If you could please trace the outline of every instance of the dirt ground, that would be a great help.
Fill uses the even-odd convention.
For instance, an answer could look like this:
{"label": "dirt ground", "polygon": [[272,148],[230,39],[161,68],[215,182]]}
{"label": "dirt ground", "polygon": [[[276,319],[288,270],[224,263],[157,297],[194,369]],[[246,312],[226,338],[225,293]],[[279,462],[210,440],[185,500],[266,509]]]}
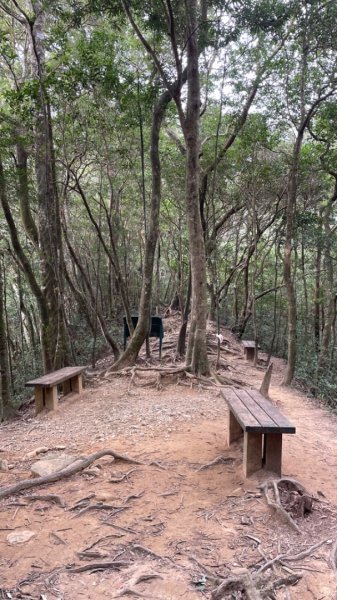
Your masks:
{"label": "dirt ground", "polygon": [[[39,447],[64,447],[55,454],[64,452],[78,456],[109,448],[147,464],[136,465],[106,457],[96,461],[95,467],[58,482],[21,493],[2,500],[0,507],[0,598],[29,598],[45,600],[72,600],[128,597],[164,600],[209,598],[221,579],[248,568],[253,575],[260,569],[266,583],[301,574],[296,586],[281,586],[270,596],[279,599],[337,600],[337,579],[333,558],[337,536],[337,417],[295,389],[280,386],[285,363],[275,358],[270,397],[297,428],[296,435],[284,435],[283,476],[297,479],[315,498],[312,512],[305,518],[298,519],[299,533],[268,507],[258,485],[274,476],[264,470],[245,480],[242,471],[242,443],[238,441],[228,448],[226,438],[227,409],[219,389],[184,380],[166,385],[160,391],[153,387],[141,387],[126,377],[90,379],[82,395],[64,398],[56,412],[35,416],[33,404],[15,420],[1,426],[0,458],[9,461],[10,471],[0,473],[0,488],[30,476],[32,461],[25,455]],[[221,356],[231,374],[248,385],[259,387],[264,374],[264,368],[256,368],[244,360],[239,345],[233,338],[230,353],[223,344]],[[8,534],[30,529],[35,535],[26,543],[11,545],[7,539]],[[43,499],[28,499],[33,495],[56,494],[65,506]],[[286,558],[267,569],[263,566],[281,553]],[[249,598],[234,590],[223,598]],[[221,462],[200,470],[204,465],[221,456]],[[108,569],[105,564],[113,561],[120,566]],[[89,570],[78,571],[79,566]]]}

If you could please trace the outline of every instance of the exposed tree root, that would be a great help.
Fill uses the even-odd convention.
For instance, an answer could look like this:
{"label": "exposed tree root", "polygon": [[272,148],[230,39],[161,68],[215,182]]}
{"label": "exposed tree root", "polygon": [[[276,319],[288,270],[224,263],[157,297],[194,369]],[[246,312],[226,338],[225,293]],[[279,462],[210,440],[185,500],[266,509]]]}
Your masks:
{"label": "exposed tree root", "polygon": [[130,507],[124,506],[117,506],[100,503],[98,504],[90,505],[80,510],[77,514],[73,515],[72,519],[73,518],[77,518],[85,513],[89,511],[96,510],[116,510],[120,511],[125,510]]}
{"label": "exposed tree root", "polygon": [[275,591],[280,588],[286,586],[294,586],[299,582],[303,575],[297,574],[292,574],[287,577],[282,577],[273,582],[271,585],[261,590],[261,597],[267,599],[275,597]]}
{"label": "exposed tree root", "polygon": [[[144,572],[139,574],[139,570],[128,580],[128,586],[123,588],[114,596],[115,598],[120,597],[127,595],[132,595],[140,597],[144,597],[148,598],[148,597],[134,590],[134,587],[140,583],[148,581],[155,579],[164,579],[161,575],[157,573],[148,573]],[[144,567],[141,569],[144,571]]]}
{"label": "exposed tree root", "polygon": [[[299,527],[287,510],[282,506],[280,496],[280,488],[285,487],[286,489],[290,487],[293,491],[298,493],[299,497],[303,499],[301,503],[303,515],[307,505],[307,510],[311,511],[310,496],[302,485],[295,480],[283,478],[276,480],[270,480],[259,486],[259,487],[264,493],[268,506],[272,508],[287,522],[290,527],[299,533],[302,533]],[[269,494],[272,490],[273,497]],[[293,508],[291,504],[289,508]]]}
{"label": "exposed tree root", "polygon": [[52,474],[31,479],[25,479],[5,488],[0,489],[0,499],[13,495],[24,490],[55,482],[73,475],[84,470],[95,461],[107,455],[112,457],[117,460],[122,460],[129,463],[144,465],[144,463],[135,459],[132,459],[125,455],[120,454],[110,449],[105,449],[80,459],[63,469]]}
{"label": "exposed tree root", "polygon": [[[163,387],[162,382],[164,377],[181,375],[192,381],[197,383],[202,386],[221,388],[234,385],[240,387],[247,385],[243,381],[233,378],[226,377],[212,370],[210,377],[204,377],[190,372],[190,367],[185,365],[179,368],[157,367],[159,366],[145,367],[134,365],[115,372],[108,369],[101,376],[108,380],[112,377],[123,376],[131,376],[129,382],[128,391],[130,392],[132,386],[135,385],[141,387],[154,387],[160,391]],[[142,381],[136,380],[142,378],[142,374],[150,374],[152,373],[156,374],[156,377]],[[223,368],[228,369],[228,367],[224,362]],[[180,378],[179,383],[183,384]]]}
{"label": "exposed tree root", "polygon": [[262,597],[255,584],[252,578],[250,573],[247,571],[241,575],[235,576],[231,576],[227,578],[213,591],[211,596],[212,600],[221,600],[224,596],[230,592],[244,592],[246,596],[247,600],[262,600]]}
{"label": "exposed tree root", "polygon": [[329,542],[329,538],[318,542],[312,546],[301,552],[295,555],[284,554],[280,554],[268,561],[263,565],[261,566],[256,575],[258,576],[265,571],[273,566],[274,564],[279,563],[297,561],[307,557],[315,550],[319,547]]}
{"label": "exposed tree root", "polygon": [[117,570],[121,568],[130,566],[131,563],[126,561],[109,561],[111,562],[93,563],[81,566],[74,567],[66,570],[69,572],[74,573],[79,573],[89,571],[93,571],[111,569],[117,569]]}

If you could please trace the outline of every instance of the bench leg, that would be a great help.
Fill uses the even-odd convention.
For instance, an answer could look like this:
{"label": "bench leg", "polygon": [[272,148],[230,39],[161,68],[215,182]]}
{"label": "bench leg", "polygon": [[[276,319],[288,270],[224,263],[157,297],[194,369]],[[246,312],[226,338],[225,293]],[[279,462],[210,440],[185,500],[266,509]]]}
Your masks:
{"label": "bench leg", "polygon": [[66,380],[68,381],[64,381],[62,385],[63,393],[64,397],[72,391],[71,380]]}
{"label": "bench leg", "polygon": [[70,379],[72,380],[70,380],[71,391],[75,392],[79,394],[82,392],[83,387],[82,378],[82,374],[80,374]]}
{"label": "bench leg", "polygon": [[250,361],[254,361],[255,357],[255,353],[256,349],[254,348],[247,348],[246,351],[246,360]]}
{"label": "bench leg", "polygon": [[282,434],[265,434],[264,446],[264,469],[277,473],[281,478],[282,454]]}
{"label": "bench leg", "polygon": [[249,476],[258,470],[262,468],[262,434],[258,433],[248,432],[244,432],[244,444],[243,467],[245,477]]}
{"label": "bench leg", "polygon": [[228,445],[232,445],[230,444],[237,439],[242,435],[243,431],[240,425],[231,411],[229,409],[228,424],[228,428],[227,437]]}
{"label": "bench leg", "polygon": [[45,388],[44,392],[45,394],[45,405],[48,410],[56,410],[58,405],[57,390],[57,386],[55,386],[51,388]]}
{"label": "bench leg", "polygon": [[35,389],[35,413],[36,415],[44,409],[44,397],[43,388],[36,386]]}

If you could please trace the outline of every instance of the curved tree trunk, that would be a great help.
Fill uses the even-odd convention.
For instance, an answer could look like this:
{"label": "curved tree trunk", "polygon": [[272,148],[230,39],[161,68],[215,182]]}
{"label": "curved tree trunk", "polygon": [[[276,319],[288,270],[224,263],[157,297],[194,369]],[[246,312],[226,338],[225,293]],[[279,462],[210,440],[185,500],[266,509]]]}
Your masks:
{"label": "curved tree trunk", "polygon": [[148,224],[145,246],[142,287],[139,308],[139,316],[137,325],[129,343],[125,351],[119,359],[113,366],[114,370],[121,369],[134,363],[144,342],[149,330],[152,293],[154,264],[156,247],[159,233],[159,218],[161,198],[161,168],[159,148],[159,137],[162,124],[166,109],[171,99],[171,94],[167,91],[161,95],[154,108],[153,112],[151,134],[151,152],[152,188],[150,216]]}

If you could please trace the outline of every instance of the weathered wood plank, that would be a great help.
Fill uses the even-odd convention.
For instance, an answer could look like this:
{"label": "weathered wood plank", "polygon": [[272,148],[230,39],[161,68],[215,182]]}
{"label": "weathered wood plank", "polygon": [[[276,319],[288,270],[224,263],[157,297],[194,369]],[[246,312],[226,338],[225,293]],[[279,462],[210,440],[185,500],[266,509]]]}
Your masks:
{"label": "weathered wood plank", "polygon": [[231,410],[232,410],[243,429],[247,431],[265,433],[287,433],[291,434],[296,433],[296,429],[281,412],[257,391],[249,388],[239,389],[231,388],[222,391],[223,396]]}
{"label": "weathered wood plank", "polygon": [[237,394],[237,390],[234,388],[230,388],[223,391],[223,394],[230,408],[234,413],[237,419],[244,430],[247,430],[247,426],[250,431],[261,431],[261,425],[257,420],[241,401]]}
{"label": "weathered wood plank", "polygon": [[260,424],[263,429],[267,429],[271,428],[274,429],[278,429],[278,423],[257,403],[255,399],[251,394],[251,389],[241,389],[238,395],[241,401],[254,416],[255,418]]}
{"label": "weathered wood plank", "polygon": [[242,340],[242,344],[244,348],[255,348],[256,344],[255,346],[255,341],[244,340],[243,342]]}
{"label": "weathered wood plank", "polygon": [[279,428],[280,428],[280,432],[285,433],[294,434],[296,433],[296,429],[289,421],[279,410],[276,406],[273,405],[266,399],[256,390],[251,390],[251,395],[259,406],[277,423]]}
{"label": "weathered wood plank", "polygon": [[67,380],[79,375],[84,371],[86,367],[82,366],[77,367],[66,367],[49,374],[47,374],[39,378],[26,382],[25,386],[30,387],[41,386],[46,388],[50,388],[62,383]]}

